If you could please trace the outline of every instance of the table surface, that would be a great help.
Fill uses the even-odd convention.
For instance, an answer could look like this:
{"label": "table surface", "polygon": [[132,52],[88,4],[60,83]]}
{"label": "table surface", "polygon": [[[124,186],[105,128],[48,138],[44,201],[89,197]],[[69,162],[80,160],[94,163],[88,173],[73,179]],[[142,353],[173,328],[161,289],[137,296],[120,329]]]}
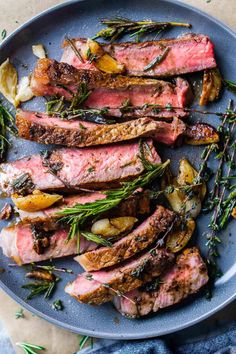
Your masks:
{"label": "table surface", "polygon": [[[0,343],[1,353],[8,354],[22,353],[22,351],[15,347],[14,342],[25,340],[32,343],[41,343],[48,349],[45,353],[56,354],[66,353],[71,354],[78,350],[79,343],[78,336],[60,329],[25,311],[25,319],[15,320],[14,313],[19,307],[14,301],[0,290],[0,302],[5,305],[0,307]],[[54,5],[65,2],[61,0],[0,0],[0,34],[4,28],[7,30],[7,34],[9,34],[22,23],[44,10]],[[232,320],[236,320],[236,301],[217,314],[197,325],[183,331],[167,336],[170,340],[179,343],[189,341],[198,340],[204,337],[213,335],[227,326]],[[185,0],[185,2],[203,10],[218,18],[229,26],[236,30],[236,0],[212,0],[208,2],[205,0]],[[24,332],[25,338],[21,337]],[[41,338],[45,338],[44,343]],[[60,342],[60,348],[57,347]],[[19,325],[21,330],[19,332]]]}

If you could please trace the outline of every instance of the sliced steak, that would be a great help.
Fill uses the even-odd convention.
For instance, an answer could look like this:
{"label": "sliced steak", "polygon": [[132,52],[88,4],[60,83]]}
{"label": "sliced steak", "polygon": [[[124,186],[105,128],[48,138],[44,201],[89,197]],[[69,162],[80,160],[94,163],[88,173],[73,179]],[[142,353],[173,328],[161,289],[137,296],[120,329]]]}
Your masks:
{"label": "sliced steak", "polygon": [[[9,195],[13,193],[20,193],[20,187],[23,188],[25,193],[31,193],[33,189],[46,190],[77,190],[81,188],[90,189],[105,189],[120,186],[120,182],[134,179],[144,171],[144,167],[141,160],[138,142],[133,142],[99,147],[76,149],[60,149],[51,152],[47,151],[43,154],[29,156],[13,162],[1,164],[0,179],[0,186],[1,190]],[[150,152],[146,158],[153,163],[160,163],[160,159],[153,145],[152,140],[147,140]]]}
{"label": "sliced steak", "polygon": [[[101,192],[94,192],[92,193],[84,193],[80,195],[71,196],[65,197],[63,201],[60,205],[54,206],[41,211],[35,212],[28,212],[18,209],[17,210],[22,223],[28,223],[40,225],[42,228],[50,230],[57,229],[59,228],[58,221],[57,223],[59,217],[58,212],[67,207],[71,207],[77,204],[83,204],[93,202],[99,199],[105,199],[106,195]],[[144,214],[148,214],[150,211],[150,201],[148,192],[139,192],[134,194],[130,197],[119,204],[119,206],[111,210],[107,213],[102,215],[101,217],[110,216],[108,217],[131,216],[135,216]]]}
{"label": "sliced steak", "polygon": [[93,270],[97,270],[117,264],[133,256],[146,248],[154,242],[162,232],[166,232],[171,225],[174,219],[174,213],[161,206],[157,206],[156,211],[134,230],[126,236],[114,243],[112,247],[102,247],[94,251],[88,252],[75,258],[85,270],[89,271]]}
{"label": "sliced steak", "polygon": [[[194,72],[216,67],[216,63],[214,55],[214,46],[209,37],[199,34],[188,34],[175,39],[164,39],[156,41],[151,41],[136,43],[136,42],[104,44],[103,49],[117,60],[118,64],[125,65],[127,75],[142,76],[168,77],[170,76]],[[83,62],[80,61],[67,41],[63,42],[64,52],[61,61],[69,64],[79,69],[93,70],[97,70],[93,62],[91,63],[84,58]],[[156,58],[162,54],[165,48],[169,48],[168,53],[161,63],[155,65],[149,70],[143,69]],[[73,40],[74,44],[82,54],[87,52],[87,40],[78,38]]]}
{"label": "sliced steak", "polygon": [[197,248],[186,249],[178,258],[175,265],[164,275],[160,277],[160,284],[157,290],[149,292],[138,289],[125,294],[127,298],[115,296],[113,301],[118,311],[127,316],[132,318],[146,315],[151,312],[155,312],[161,309],[178,303],[191,294],[195,293],[208,282],[208,277],[206,265],[203,261]]}
{"label": "sliced steak", "polygon": [[[77,249],[76,240],[74,239],[67,242],[66,241],[68,233],[64,230],[58,230],[50,234],[49,239],[49,244],[47,248],[40,254],[37,253],[34,248],[34,236],[31,227],[28,225],[17,225],[14,226],[3,228],[0,234],[0,247],[2,248],[4,255],[11,258],[20,265],[35,262],[72,255],[76,254]],[[81,240],[80,251],[82,252],[96,248],[97,244],[90,242],[83,238]],[[45,231],[45,237],[47,237],[47,233]]]}
{"label": "sliced steak", "polygon": [[19,136],[25,139],[41,143],[63,145],[70,147],[80,147],[100,145],[119,142],[144,137],[151,137],[157,141],[168,145],[172,144],[184,133],[186,126],[182,121],[176,118],[170,123],[155,121],[150,118],[142,118],[118,124],[104,125],[76,120],[64,120],[54,117],[50,117],[43,113],[36,113],[27,111],[19,110],[16,116],[16,123]]}
{"label": "sliced steak", "polygon": [[[192,97],[191,89],[187,81],[181,78],[176,78],[176,84],[158,80],[120,76],[116,76],[95,71],[89,71],[79,70],[65,63],[59,63],[51,59],[40,59],[37,64],[31,79],[31,87],[35,96],[41,96],[56,95],[63,96],[68,100],[72,100],[73,94],[77,93],[82,83],[86,86],[90,93],[83,105],[84,108],[89,108],[100,109],[106,107],[108,108],[107,115],[118,117],[141,117],[145,116],[160,117],[172,117],[174,116],[185,117],[189,114],[182,110],[190,101]],[[155,109],[146,105],[156,105],[178,107],[179,109]],[[131,111],[124,107],[127,102],[134,107]]]}
{"label": "sliced steak", "polygon": [[65,291],[79,301],[85,303],[99,305],[112,299],[115,293],[119,292],[119,294],[135,289],[151,279],[153,275],[158,276],[172,264],[174,260],[174,255],[166,250],[164,249],[159,249],[152,252],[148,252],[141,256],[125,263],[118,267],[108,270],[102,270],[90,273],[84,272],[86,273],[79,274],[76,280],[66,286]]}

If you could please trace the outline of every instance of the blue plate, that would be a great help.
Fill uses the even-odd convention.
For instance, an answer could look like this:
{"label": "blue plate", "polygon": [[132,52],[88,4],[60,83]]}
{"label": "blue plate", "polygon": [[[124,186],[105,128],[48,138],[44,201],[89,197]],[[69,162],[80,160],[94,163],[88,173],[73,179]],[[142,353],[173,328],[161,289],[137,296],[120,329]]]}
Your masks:
{"label": "blue plate", "polygon": [[[170,333],[190,326],[204,319],[217,311],[233,300],[236,296],[236,265],[235,261],[236,247],[233,235],[236,229],[233,221],[221,235],[222,240],[220,265],[225,275],[218,281],[212,301],[208,301],[201,295],[196,296],[180,305],[158,313],[150,317],[137,320],[129,320],[118,314],[111,304],[95,307],[80,304],[64,293],[64,287],[68,281],[74,280],[75,276],[82,269],[71,258],[56,260],[55,264],[59,267],[65,267],[74,269],[74,275],[64,274],[52,299],[47,301],[41,297],[25,302],[27,291],[20,287],[25,281],[25,268],[9,268],[9,259],[1,255],[1,266],[6,270],[1,276],[1,287],[14,299],[29,310],[51,322],[66,329],[91,336],[115,339],[134,339],[152,337]],[[235,61],[236,55],[235,34],[225,26],[209,16],[187,5],[181,4],[175,1],[153,0],[88,0],[86,1],[70,1],[44,12],[21,27],[6,39],[1,46],[0,57],[0,63],[9,56],[17,68],[21,77],[34,68],[36,60],[32,53],[31,45],[39,43],[45,44],[49,57],[60,59],[62,52],[60,45],[66,33],[72,37],[91,37],[101,28],[98,20],[105,17],[109,18],[118,15],[134,19],[173,20],[179,20],[192,23],[192,32],[209,35],[215,44],[217,60],[224,77],[236,79],[236,68]],[[186,156],[198,167],[201,148],[188,146],[173,150],[160,148],[159,152],[163,159],[170,157],[175,167],[181,157]],[[46,147],[38,144],[15,139],[7,160],[14,160],[26,155],[31,154]],[[201,248],[204,255],[206,251],[204,233],[207,229],[208,217],[202,215],[198,220],[198,228],[195,241]],[[231,94],[226,91],[219,102],[210,106],[212,110],[220,111],[224,110]],[[51,302],[56,299],[61,299],[65,306],[65,310],[56,312],[51,307]],[[44,109],[43,100],[36,99],[25,106],[37,110]],[[187,32],[183,27],[166,32],[164,37],[174,37]],[[204,116],[204,120],[216,126],[219,121],[215,116]],[[195,121],[203,118],[201,116],[194,116]],[[28,69],[23,65],[27,63]]]}

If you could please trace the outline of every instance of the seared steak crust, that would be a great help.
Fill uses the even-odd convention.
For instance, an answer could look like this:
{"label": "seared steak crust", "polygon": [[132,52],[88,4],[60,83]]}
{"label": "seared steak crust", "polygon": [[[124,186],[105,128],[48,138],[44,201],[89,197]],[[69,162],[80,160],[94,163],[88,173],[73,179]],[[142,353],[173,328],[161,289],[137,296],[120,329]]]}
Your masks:
{"label": "seared steak crust", "polygon": [[129,317],[137,317],[146,315],[152,311],[155,312],[162,308],[170,306],[179,302],[191,294],[195,293],[208,282],[207,268],[201,257],[198,248],[190,248],[192,249],[187,249],[178,257],[175,265],[165,274],[160,279],[160,284],[157,290],[149,292],[138,289],[125,294],[131,301],[129,301],[125,298],[118,298],[117,295],[114,299],[114,303],[117,309],[123,314]]}
{"label": "seared steak crust", "polygon": [[154,213],[149,217],[145,221],[129,234],[118,241],[114,243],[112,247],[102,247],[94,251],[88,252],[75,258],[85,270],[89,271],[93,270],[97,270],[117,264],[133,256],[146,248],[156,240],[161,233],[167,231],[174,219],[174,213],[161,206],[158,206]]}
{"label": "seared steak crust", "polygon": [[[84,103],[84,108],[91,108],[100,109],[108,106],[108,115],[118,117],[140,117],[144,116],[161,117],[169,117],[178,116],[185,117],[189,114],[180,109],[187,105],[192,97],[190,86],[187,81],[181,78],[176,78],[176,85],[168,82],[152,79],[137,78],[137,77],[116,76],[95,71],[78,70],[68,64],[60,63],[50,59],[40,59],[37,64],[31,79],[31,88],[36,96],[58,95],[63,96],[68,100],[72,99],[73,93],[77,93],[82,84],[86,85],[87,89],[91,91],[88,97]],[[176,110],[166,110],[152,109],[148,104],[160,105],[165,107],[167,104],[181,108]],[[134,107],[143,107],[143,108],[128,110],[123,107],[125,102]]]}
{"label": "seared steak crust", "polygon": [[119,292],[122,293],[136,288],[149,281],[153,275],[158,276],[172,264],[174,260],[174,255],[166,250],[164,249],[159,249],[152,252],[148,252],[129,262],[125,262],[122,266],[108,270],[103,270],[90,273],[83,273],[78,276],[76,280],[66,286],[65,291],[82,303],[87,303],[95,305],[99,305],[112,299],[115,293]]}
{"label": "seared steak crust", "polygon": [[88,146],[101,145],[134,139],[144,137],[151,137],[160,142],[172,145],[185,130],[185,124],[177,118],[171,123],[156,121],[149,118],[142,118],[124,123],[108,125],[103,125],[79,121],[68,120],[64,121],[59,118],[50,117],[42,113],[35,113],[27,111],[19,110],[16,116],[16,123],[19,136],[25,139],[41,143],[63,145],[70,147],[83,147]]}
{"label": "seared steak crust", "polygon": [[[135,43],[135,42],[103,44],[103,49],[119,62],[118,63],[125,66],[127,75],[165,77],[193,72],[215,67],[216,63],[214,56],[214,45],[207,36],[199,34],[189,34],[173,39],[163,39],[156,41],[150,41]],[[84,58],[84,62],[80,61],[67,41],[63,41],[64,51],[61,61],[72,65],[79,69],[97,70],[95,65]],[[163,53],[163,50],[168,47],[169,52],[163,61],[149,70],[144,70],[145,66],[152,62],[155,58]],[[74,44],[81,53],[86,53],[87,49],[87,39],[78,38],[73,40]]]}

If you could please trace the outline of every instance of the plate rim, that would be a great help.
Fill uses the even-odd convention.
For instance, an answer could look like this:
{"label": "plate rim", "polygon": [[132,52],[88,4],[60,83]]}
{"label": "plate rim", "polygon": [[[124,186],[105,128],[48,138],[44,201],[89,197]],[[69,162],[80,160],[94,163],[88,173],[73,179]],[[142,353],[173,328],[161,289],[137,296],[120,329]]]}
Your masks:
{"label": "plate rim", "polygon": [[[77,328],[76,326],[63,322],[44,313],[36,309],[16,294],[0,279],[0,286],[2,290],[24,308],[56,326],[77,334],[87,335],[92,337],[119,340],[128,340],[152,338],[157,336],[155,330],[146,334],[125,334],[107,333]],[[9,44],[14,38],[18,34],[39,19],[60,9],[68,7],[76,3],[89,2],[88,0],[68,0],[67,2],[52,6],[31,18],[17,28],[8,36],[4,39],[0,45],[0,50]],[[171,328],[159,331],[158,336],[162,336],[182,330],[190,327],[208,318],[221,310],[236,299],[236,289],[235,294],[230,296],[230,297],[213,309],[195,319],[190,320],[184,324],[173,326]],[[207,13],[193,6],[178,0],[156,0],[158,1],[165,2],[169,4],[174,4],[192,11],[205,18],[209,19],[217,25],[225,30],[236,39],[236,32],[233,30],[222,21]]]}

